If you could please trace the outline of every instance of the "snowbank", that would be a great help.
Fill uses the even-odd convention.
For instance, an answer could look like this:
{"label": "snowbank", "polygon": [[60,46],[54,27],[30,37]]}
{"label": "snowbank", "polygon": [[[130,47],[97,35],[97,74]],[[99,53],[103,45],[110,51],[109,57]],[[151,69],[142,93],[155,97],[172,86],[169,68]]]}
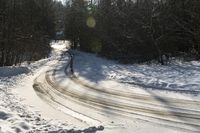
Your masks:
{"label": "snowbank", "polygon": [[[23,62],[21,67],[4,67],[0,68],[0,133],[12,133],[17,132],[15,133],[24,132],[37,133],[56,132],[54,133],[61,132],[86,132],[90,133],[95,131],[96,129],[91,128],[84,126],[83,128],[81,124],[79,127],[75,124],[79,124],[78,122],[74,124],[72,122],[73,119],[67,119],[70,118],[53,108],[38,97],[37,96],[32,87],[34,78],[44,72],[52,68],[60,58],[62,51],[67,50],[63,46],[68,44],[68,42],[60,41],[62,42],[52,42],[51,44],[53,49],[51,53],[49,58],[40,60],[30,64],[24,63]],[[42,115],[45,114],[46,116]]]}
{"label": "snowbank", "polygon": [[33,69],[37,69],[42,66],[49,61],[55,59],[59,59],[60,57],[60,55],[64,50],[65,52],[68,46],[69,48],[70,44],[68,41],[56,41],[58,42],[53,41],[50,43],[51,49],[52,47],[52,52],[50,54],[50,58],[44,59],[38,60],[40,61],[33,62],[29,65],[25,62],[20,66],[12,66],[0,67],[0,78],[3,77],[7,77],[16,76],[22,74],[26,74],[30,72],[31,71],[33,71]]}
{"label": "snowbank", "polygon": [[143,64],[124,65],[116,62],[97,57],[95,55],[81,52],[75,51],[75,65],[74,65],[76,73],[77,74],[93,82],[98,82],[106,80],[114,80],[125,84],[129,86],[139,86],[145,88],[149,88],[159,90],[165,90],[182,92],[187,93],[200,94],[200,62],[195,61],[187,62],[175,61],[170,64],[165,66],[157,64],[149,64],[151,65]]}

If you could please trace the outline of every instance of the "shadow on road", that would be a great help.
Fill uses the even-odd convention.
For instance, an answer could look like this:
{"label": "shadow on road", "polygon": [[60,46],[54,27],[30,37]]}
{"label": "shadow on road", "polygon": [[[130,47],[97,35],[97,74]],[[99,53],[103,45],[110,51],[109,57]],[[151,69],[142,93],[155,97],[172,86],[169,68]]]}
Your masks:
{"label": "shadow on road", "polygon": [[98,131],[103,131],[104,129],[104,127],[102,126],[98,126],[100,127],[90,127],[86,129],[80,130],[76,130],[74,129],[68,130],[61,129],[57,131],[48,132],[51,133],[96,133]]}

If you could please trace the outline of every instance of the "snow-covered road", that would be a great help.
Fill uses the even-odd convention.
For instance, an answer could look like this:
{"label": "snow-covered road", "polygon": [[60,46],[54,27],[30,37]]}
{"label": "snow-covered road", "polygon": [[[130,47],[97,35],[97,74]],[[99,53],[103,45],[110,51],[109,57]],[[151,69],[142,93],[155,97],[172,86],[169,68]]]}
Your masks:
{"label": "snow-covered road", "polygon": [[65,47],[68,42],[58,41],[60,42],[53,42],[51,45],[53,49],[50,57],[49,58],[34,62],[30,64],[24,63],[20,66],[10,67],[0,67],[0,133],[47,133],[68,132],[75,133],[83,131],[89,133],[93,132],[95,129],[91,127],[87,124],[80,121],[70,115],[66,115],[66,114],[54,108],[49,104],[37,96],[32,86],[35,78],[44,73],[50,69],[53,69],[58,61],[63,50],[65,51]]}
{"label": "snow-covered road", "polygon": [[200,102],[198,98],[192,98],[192,96],[186,96],[181,94],[173,93],[169,95],[161,93],[157,93],[151,90],[136,88],[134,89],[127,86],[124,86],[117,82],[113,81],[107,81],[101,82],[102,84],[95,83],[88,80],[83,77],[70,77],[69,75],[65,75],[65,68],[69,60],[69,56],[66,56],[60,60],[55,69],[51,70],[46,73],[39,76],[35,81],[34,87],[38,95],[49,103],[51,102],[54,107],[90,125],[98,127],[96,130],[103,130],[102,132],[120,132],[128,133],[126,132],[143,133],[150,132],[154,133],[158,132],[169,133],[196,132],[200,132]]}
{"label": "snow-covered road", "polygon": [[199,62],[194,62],[177,64],[177,63],[168,66],[152,65],[122,65],[115,62],[100,58],[94,55],[81,52],[75,51],[75,76],[66,75],[65,69],[70,59],[68,55],[60,56],[65,49],[67,42],[55,42],[51,44],[53,51],[50,58],[38,61],[29,65],[24,64],[20,67],[6,67],[0,68],[0,132],[4,133],[23,132],[37,133],[40,132],[63,132],[78,133],[82,132],[87,133],[141,133],[200,133],[200,97],[199,99],[200,85],[199,81],[200,75]]}

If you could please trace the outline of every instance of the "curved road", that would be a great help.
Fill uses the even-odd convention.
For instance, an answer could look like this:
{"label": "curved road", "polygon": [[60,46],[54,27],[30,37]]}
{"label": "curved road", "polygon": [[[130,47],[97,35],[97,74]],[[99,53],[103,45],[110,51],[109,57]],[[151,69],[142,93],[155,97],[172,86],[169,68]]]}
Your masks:
{"label": "curved road", "polygon": [[148,123],[155,127],[162,127],[158,129],[169,129],[169,131],[173,130],[175,132],[200,133],[200,101],[186,100],[167,97],[163,97],[153,94],[149,95],[141,94],[128,90],[129,89],[115,87],[111,88],[107,88],[99,86],[94,84],[92,85],[85,82],[74,76],[65,75],[65,68],[69,65],[62,59],[59,64],[60,66],[53,70],[48,71],[36,78],[33,86],[38,95],[43,99],[65,113],[74,117],[90,125],[94,126],[98,126],[102,125],[106,128],[111,129],[111,133],[113,129],[122,128],[121,132],[127,132],[123,129],[130,128],[134,132],[134,127],[132,121],[138,121],[147,128],[148,132]]}

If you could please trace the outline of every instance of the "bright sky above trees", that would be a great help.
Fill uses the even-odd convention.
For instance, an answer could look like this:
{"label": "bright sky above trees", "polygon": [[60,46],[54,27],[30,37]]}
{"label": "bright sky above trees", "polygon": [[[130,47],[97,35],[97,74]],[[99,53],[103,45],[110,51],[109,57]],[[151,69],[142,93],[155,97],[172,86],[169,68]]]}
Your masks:
{"label": "bright sky above trees", "polygon": [[61,1],[64,5],[65,1],[66,0],[58,0],[56,1]]}

